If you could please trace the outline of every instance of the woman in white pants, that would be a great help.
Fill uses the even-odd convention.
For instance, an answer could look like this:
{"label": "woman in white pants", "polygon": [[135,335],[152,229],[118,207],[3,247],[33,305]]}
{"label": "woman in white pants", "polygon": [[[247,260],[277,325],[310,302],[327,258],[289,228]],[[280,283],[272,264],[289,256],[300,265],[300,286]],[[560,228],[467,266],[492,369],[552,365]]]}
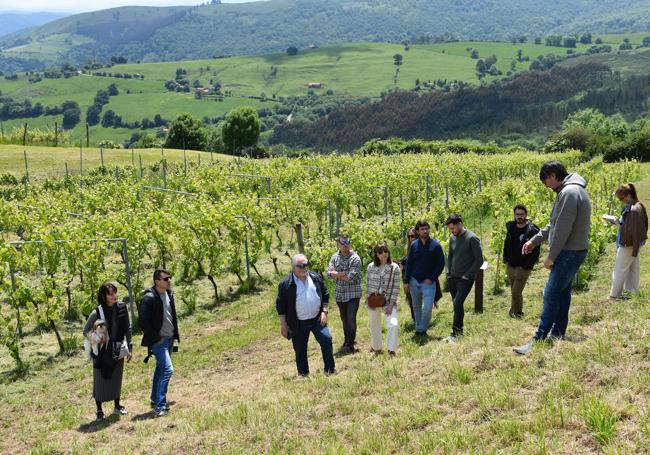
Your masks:
{"label": "woman in white pants", "polygon": [[616,242],[617,246],[617,253],[613,276],[612,287],[610,293],[610,298],[618,299],[622,298],[623,290],[635,293],[639,291],[640,270],[639,253],[641,247],[647,241],[648,218],[645,206],[638,198],[635,187],[632,183],[619,186],[615,194],[624,206],[620,218],[612,222],[619,225]]}
{"label": "woman in white pants", "polygon": [[[373,262],[367,268],[367,292],[368,296],[366,301],[369,314],[372,344],[372,351],[376,353],[382,353],[382,314],[385,318],[387,333],[387,350],[390,355],[394,356],[397,350],[398,338],[397,302],[400,288],[400,268],[398,264],[392,261],[389,249],[385,242],[380,242],[373,248]],[[368,304],[371,294],[383,295],[384,301],[383,307],[371,308]]]}

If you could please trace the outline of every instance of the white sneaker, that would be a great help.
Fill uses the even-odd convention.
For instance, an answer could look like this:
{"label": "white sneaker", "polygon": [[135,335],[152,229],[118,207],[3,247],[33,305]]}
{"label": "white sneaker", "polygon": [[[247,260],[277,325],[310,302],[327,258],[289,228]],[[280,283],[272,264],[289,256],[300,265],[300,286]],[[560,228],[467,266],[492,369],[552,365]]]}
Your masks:
{"label": "white sneaker", "polygon": [[448,343],[457,343],[457,337],[453,335],[451,335],[444,340]]}
{"label": "white sneaker", "polygon": [[521,346],[517,347],[513,349],[514,352],[523,355],[527,354],[532,350],[533,344],[534,344],[536,340],[534,339],[530,339],[527,343]]}

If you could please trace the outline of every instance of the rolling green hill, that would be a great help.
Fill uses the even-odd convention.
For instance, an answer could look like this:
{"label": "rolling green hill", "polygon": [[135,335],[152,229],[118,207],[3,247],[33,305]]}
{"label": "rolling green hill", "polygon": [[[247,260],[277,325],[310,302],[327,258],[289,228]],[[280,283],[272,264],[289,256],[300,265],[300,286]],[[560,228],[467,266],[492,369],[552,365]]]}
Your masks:
{"label": "rolling green hill", "polygon": [[241,4],[212,4],[193,7],[148,8],[142,7],[124,7],[81,14],[61,19],[37,28],[7,36],[0,43],[0,69],[36,69],[55,61],[81,63],[89,59],[108,60],[110,56],[121,55],[132,61],[164,61],[203,58],[219,55],[273,53],[291,46],[305,47],[313,43],[321,46],[354,41],[387,41],[394,42],[424,38],[429,41],[446,38],[504,40],[523,35],[532,39],[554,33],[581,32],[587,31],[603,33],[643,31],[650,30],[650,14],[645,0],[627,0],[623,2],[613,0],[570,2],[559,0],[482,1],[462,0],[376,0],[361,2],[350,0],[272,0]]}
{"label": "rolling green hill", "polygon": [[[112,110],[129,122],[159,115],[166,119],[172,119],[182,112],[189,112],[199,117],[215,118],[240,105],[271,108],[276,104],[273,98],[307,95],[309,82],[319,82],[323,87],[312,91],[323,96],[331,89],[330,97],[338,99],[378,98],[381,93],[395,88],[414,89],[416,81],[459,80],[474,84],[478,82],[475,68],[477,60],[471,58],[469,50],[477,50],[481,59],[493,54],[498,58],[496,65],[506,75],[515,59],[515,71],[525,70],[529,63],[516,61],[518,50],[532,59],[550,53],[565,54],[566,50],[529,43],[517,44],[498,42],[456,42],[411,46],[407,52],[402,45],[381,43],[361,43],[302,50],[293,58],[285,53],[250,57],[246,56],[216,59],[176,62],[118,65],[101,71],[142,75],[145,79],[130,79],[85,75],[29,82],[30,75],[22,74],[15,80],[0,79],[0,90],[3,95],[21,101],[28,99],[49,106],[59,105],[66,100],[78,101],[82,111],[81,124],[71,132],[73,140],[85,137],[85,114],[97,91],[115,83],[120,91],[119,95],[112,97],[103,110]],[[174,79],[177,68],[183,68],[189,81],[199,80],[200,85],[209,86],[218,81],[222,84],[222,90],[232,93],[220,102],[204,99],[195,99],[194,93],[182,93],[165,90],[165,81]],[[91,128],[92,143],[106,139],[121,141],[130,137],[135,130],[107,128],[98,125]],[[53,127],[56,120],[61,126],[61,116],[42,116],[35,118],[8,120],[3,125],[6,132],[27,122],[33,128]],[[404,57],[396,79],[394,56],[397,52]],[[259,99],[262,93],[269,101]],[[585,46],[579,45],[577,51],[583,50]]]}

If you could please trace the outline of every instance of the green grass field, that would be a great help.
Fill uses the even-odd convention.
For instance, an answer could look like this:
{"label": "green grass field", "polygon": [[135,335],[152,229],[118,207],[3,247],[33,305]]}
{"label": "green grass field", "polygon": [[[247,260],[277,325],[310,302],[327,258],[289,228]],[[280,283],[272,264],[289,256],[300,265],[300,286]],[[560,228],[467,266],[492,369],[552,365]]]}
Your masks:
{"label": "green grass field", "polygon": [[[322,362],[315,341],[310,339],[310,363],[313,373],[309,379],[296,378],[291,344],[281,338],[273,304],[278,276],[251,293],[216,307],[211,304],[208,284],[199,288],[197,312],[180,320],[181,349],[174,359],[175,370],[170,386],[171,414],[161,419],[153,418],[148,405],[153,361],[143,365],[144,349],[137,347],[134,361],[126,367],[122,400],[131,413],[125,416],[112,415],[103,424],[94,423],[91,366],[79,352],[69,357],[55,355],[57,348],[52,334],[34,331],[24,340],[32,370],[25,379],[11,380],[9,355],[1,350],[0,453],[208,453],[229,454],[252,453],[295,454],[332,453],[392,454],[397,453],[440,454],[494,453],[523,454],[628,454],[650,452],[650,365],[648,359],[650,304],[650,258],[644,248],[641,253],[642,295],[626,301],[607,301],[615,250],[610,244],[588,289],[574,295],[567,341],[536,346],[531,356],[519,357],[511,349],[529,339],[538,321],[542,290],[549,273],[537,266],[525,291],[524,320],[508,318],[509,294],[486,294],[484,314],[472,314],[473,298],[466,300],[466,336],[455,346],[440,341],[449,332],[453,310],[447,293],[434,313],[430,340],[415,342],[404,299],[400,297],[399,351],[396,358],[370,354],[368,319],[364,308],[358,312],[359,354],[337,358],[337,374],[328,378],[319,372]],[[342,341],[342,330],[335,304],[328,316],[336,348]],[[638,186],[641,197],[650,200],[650,166],[644,165],[645,176]],[[79,323],[66,326],[65,336],[80,335]],[[487,269],[486,284],[492,282],[493,270]],[[287,258],[282,258],[281,269],[288,270]],[[489,233],[482,233],[485,245],[490,243]]]}
{"label": "green grass field", "polygon": [[[27,160],[30,178],[37,179],[44,177],[64,177],[67,162],[69,174],[78,174],[81,168],[88,169],[101,165],[101,153],[99,148],[82,148],[80,168],[80,154],[79,148],[26,147],[7,145],[0,145],[0,169],[21,178],[25,173],[24,151],[27,151]],[[104,165],[109,166],[126,165],[133,164],[137,169],[141,155],[143,166],[158,163],[162,157],[170,161],[183,162],[184,156],[183,150],[164,149],[162,154],[160,149],[135,149],[132,154],[132,150],[116,149],[107,149],[103,151],[104,157]],[[204,163],[212,159],[217,160],[230,160],[234,157],[215,153],[211,154],[206,152],[188,151],[184,155],[189,163],[196,162],[200,159]]]}

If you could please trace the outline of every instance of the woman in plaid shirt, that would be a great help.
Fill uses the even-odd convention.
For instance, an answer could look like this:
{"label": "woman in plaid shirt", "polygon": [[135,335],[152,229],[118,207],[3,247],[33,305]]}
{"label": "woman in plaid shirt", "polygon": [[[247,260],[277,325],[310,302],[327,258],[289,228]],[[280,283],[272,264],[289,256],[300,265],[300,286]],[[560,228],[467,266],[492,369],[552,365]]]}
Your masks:
{"label": "woman in plaid shirt", "polygon": [[375,293],[384,294],[386,303],[382,308],[368,308],[370,322],[372,345],[372,352],[381,353],[382,349],[382,325],[381,320],[382,312],[386,319],[387,337],[387,351],[392,357],[396,354],[398,339],[397,303],[400,284],[400,268],[398,264],[392,261],[389,249],[385,242],[380,242],[373,248],[373,262],[367,267],[367,295]]}

